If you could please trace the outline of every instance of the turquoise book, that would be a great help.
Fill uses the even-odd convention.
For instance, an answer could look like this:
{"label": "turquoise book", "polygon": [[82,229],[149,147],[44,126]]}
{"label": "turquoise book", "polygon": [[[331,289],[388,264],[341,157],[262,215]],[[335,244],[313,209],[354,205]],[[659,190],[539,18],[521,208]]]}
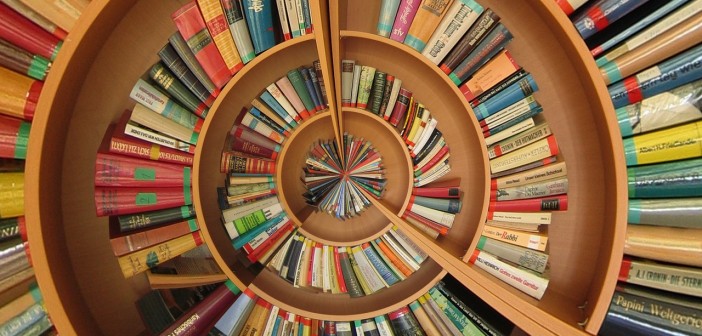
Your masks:
{"label": "turquoise book", "polygon": [[628,193],[630,198],[662,198],[685,197],[697,197],[702,196],[702,158],[669,162],[657,164],[633,167],[627,168],[628,182]]}
{"label": "turquoise book", "polygon": [[273,11],[274,5],[272,0],[243,0],[242,2],[246,20],[254,47],[254,51],[256,55],[260,54],[274,46],[276,44],[275,37],[275,31],[273,25]]}

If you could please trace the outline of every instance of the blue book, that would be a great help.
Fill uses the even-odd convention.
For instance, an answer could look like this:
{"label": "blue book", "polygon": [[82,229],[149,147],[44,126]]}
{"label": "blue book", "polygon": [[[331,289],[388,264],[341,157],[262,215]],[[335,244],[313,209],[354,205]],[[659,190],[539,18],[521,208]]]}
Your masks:
{"label": "blue book", "polygon": [[235,249],[239,249],[251,241],[255,237],[265,231],[270,231],[267,233],[272,234],[277,230],[272,230],[276,225],[283,221],[287,216],[284,210],[277,215],[269,219],[263,223],[246,232],[233,240],[232,244]]}
{"label": "blue book", "polygon": [[363,244],[362,249],[371,264],[378,272],[383,279],[389,286],[399,282],[399,278],[394,274],[377,253],[372,247],[369,243]]}
{"label": "blue book", "polygon": [[[283,107],[278,102],[268,91],[264,91],[260,97],[264,102],[269,107],[277,114],[283,119],[285,120],[291,117]],[[297,126],[297,122],[293,120],[288,123],[293,128]]]}
{"label": "blue book", "polygon": [[[301,0],[303,15],[305,24],[304,24],[304,29],[306,34],[311,34],[312,32],[312,27],[311,16],[310,11],[309,0]],[[299,27],[302,29],[303,27]]]}
{"label": "blue book", "polygon": [[257,55],[271,48],[276,44],[273,23],[273,9],[274,7],[273,0],[242,0],[246,20],[254,47],[255,54]]}
{"label": "blue book", "polygon": [[[664,5],[626,29],[603,43],[602,44],[591,49],[591,53],[596,56],[608,50],[649,25],[689,1],[690,0],[675,0],[666,2]],[[606,57],[602,56],[596,60],[597,67],[600,67],[610,61]]]}
{"label": "blue book", "polygon": [[320,105],[316,108],[321,111],[325,109],[326,105],[321,89],[320,83],[315,70],[314,67],[311,67],[306,69],[312,82],[314,90],[314,94],[316,95]]}
{"label": "blue book", "polygon": [[249,113],[262,122],[278,133],[282,135],[286,136],[286,128],[287,124],[284,126],[280,125],[273,120],[268,117],[255,107],[251,107],[249,110]]}
{"label": "blue book", "polygon": [[216,323],[212,331],[217,331],[224,335],[237,335],[240,333],[244,326],[250,313],[254,309],[256,295],[248,289],[246,289],[227,310]]}
{"label": "blue book", "polygon": [[612,23],[616,21],[645,3],[649,0],[626,1],[616,0],[599,0],[594,2],[580,15],[573,19],[573,23],[583,39],[587,39],[589,37],[602,30]]}
{"label": "blue book", "polygon": [[320,110],[322,104],[316,90],[311,76],[310,75],[310,71],[304,67],[301,67],[298,69],[302,77],[305,84],[307,90],[315,106],[313,110]]}
{"label": "blue book", "polygon": [[27,329],[33,324],[37,322],[47,315],[42,302],[36,303],[17,315],[11,318],[0,326],[0,335],[17,335]]}
{"label": "blue book", "polygon": [[[652,67],[611,85],[607,88],[615,108],[619,108],[627,105],[636,103],[644,99],[666,91],[672,90],[677,87],[702,78],[702,43],[692,48]],[[609,78],[615,78],[616,74],[610,74]]]}
{"label": "blue book", "polygon": [[525,98],[538,91],[538,87],[535,82],[532,75],[528,74],[521,80],[509,86],[502,91],[486,101],[476,106],[473,110],[478,120],[481,120],[515,103],[520,100]]}
{"label": "blue book", "polygon": [[384,37],[389,37],[391,32],[398,8],[401,1],[399,0],[382,0],[378,22],[377,27],[377,34]]}

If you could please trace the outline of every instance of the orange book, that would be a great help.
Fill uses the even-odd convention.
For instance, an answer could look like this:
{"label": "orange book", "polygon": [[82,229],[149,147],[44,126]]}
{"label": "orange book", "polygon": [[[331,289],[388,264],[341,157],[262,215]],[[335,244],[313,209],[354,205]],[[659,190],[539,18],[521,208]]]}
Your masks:
{"label": "orange book", "polygon": [[232,75],[236,74],[244,66],[232,36],[221,5],[219,0],[197,0],[201,13],[214,42],[227,67]]}
{"label": "orange book", "polygon": [[392,249],[385,244],[385,242],[378,238],[375,241],[377,245],[388,258],[395,266],[396,268],[406,276],[408,276],[414,272],[406,265],[402,261],[395,253]]}
{"label": "orange book", "polygon": [[453,0],[436,1],[434,0],[423,0],[413,20],[406,37],[404,43],[409,46],[420,52],[422,52],[431,36],[452,4]]}
{"label": "orange book", "polygon": [[30,121],[32,120],[41,91],[43,87],[42,82],[20,74],[10,70],[4,67],[0,66],[0,95],[0,113]]}

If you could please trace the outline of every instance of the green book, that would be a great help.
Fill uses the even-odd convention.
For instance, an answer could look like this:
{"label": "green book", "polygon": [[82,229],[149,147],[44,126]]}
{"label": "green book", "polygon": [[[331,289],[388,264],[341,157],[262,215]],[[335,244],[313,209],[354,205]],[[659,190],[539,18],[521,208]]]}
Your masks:
{"label": "green book", "polygon": [[484,335],[482,331],[466,316],[437,289],[434,287],[429,290],[430,295],[437,305],[449,319],[459,330],[463,335],[480,336]]}
{"label": "green book", "polygon": [[370,97],[370,93],[375,75],[376,70],[374,67],[363,65],[361,69],[359,84],[358,89],[357,103],[356,107],[363,109],[368,109],[368,102]]}
{"label": "green book", "polygon": [[170,95],[180,103],[184,107],[194,113],[204,118],[207,114],[208,110],[207,106],[203,103],[161,62],[158,62],[152,66],[149,72],[149,76],[153,80]]}
{"label": "green book", "polygon": [[20,221],[24,221],[24,217],[22,216],[20,217],[16,217],[10,218],[0,219],[0,242],[8,240],[15,238],[20,237],[20,232],[19,225]]}
{"label": "green book", "polygon": [[293,69],[288,72],[287,76],[291,83],[295,91],[298,95],[303,104],[308,112],[313,113],[317,109],[306,87],[305,81],[302,76],[298,69]]}
{"label": "green book", "polygon": [[632,167],[627,169],[628,181],[628,190],[630,198],[654,198],[687,197],[702,196],[702,158],[695,159],[669,162],[651,165]]}
{"label": "green book", "polygon": [[378,116],[382,103],[385,90],[387,73],[380,71],[376,71],[374,76],[373,83],[371,91],[371,97],[369,100],[369,110]]}
{"label": "green book", "polygon": [[178,207],[152,211],[148,212],[132,214],[117,216],[121,232],[125,232],[148,227],[184,220],[195,216],[195,211],[193,205],[187,205]]}
{"label": "green book", "polygon": [[454,214],[460,212],[462,203],[460,199],[453,199],[435,198],[419,196],[414,196],[413,203],[419,205],[427,207],[433,209]]}

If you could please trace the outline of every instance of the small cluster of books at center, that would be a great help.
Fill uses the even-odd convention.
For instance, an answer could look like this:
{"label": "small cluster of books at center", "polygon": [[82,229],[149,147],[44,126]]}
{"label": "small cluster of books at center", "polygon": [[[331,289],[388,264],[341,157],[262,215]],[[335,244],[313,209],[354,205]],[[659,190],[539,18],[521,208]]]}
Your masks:
{"label": "small cluster of books at center", "polygon": [[[369,141],[344,133],[343,140],[343,148],[339,149],[334,141],[319,141],[313,144],[307,156],[302,178],[307,190],[303,195],[308,204],[339,219],[351,218],[357,216],[366,208],[372,204],[361,190],[378,200],[382,197],[386,182],[385,173],[382,164],[382,158]],[[343,157],[339,154],[343,152]]]}
{"label": "small cluster of books at center", "polygon": [[438,121],[423,104],[416,99],[411,91],[402,86],[402,80],[368,65],[359,65],[353,60],[342,60],[342,89],[341,94],[342,106],[365,109],[389,122],[398,132],[403,139],[413,160],[414,180],[414,187],[420,187],[439,179],[450,172],[449,154],[449,148],[437,126]]}
{"label": "small cluster of books at center", "polygon": [[[322,336],[403,335],[510,335],[514,325],[483,302],[473,294],[460,287],[455,286],[455,280],[448,277],[408,305],[385,314],[363,319],[347,321],[318,320],[287,311],[258,296],[250,289],[240,290],[229,280],[212,291],[210,287],[172,292],[162,290],[149,293],[139,301],[140,313],[151,333],[166,335],[176,330],[181,334],[240,335],[318,335]],[[193,297],[188,306],[179,297]]]}

